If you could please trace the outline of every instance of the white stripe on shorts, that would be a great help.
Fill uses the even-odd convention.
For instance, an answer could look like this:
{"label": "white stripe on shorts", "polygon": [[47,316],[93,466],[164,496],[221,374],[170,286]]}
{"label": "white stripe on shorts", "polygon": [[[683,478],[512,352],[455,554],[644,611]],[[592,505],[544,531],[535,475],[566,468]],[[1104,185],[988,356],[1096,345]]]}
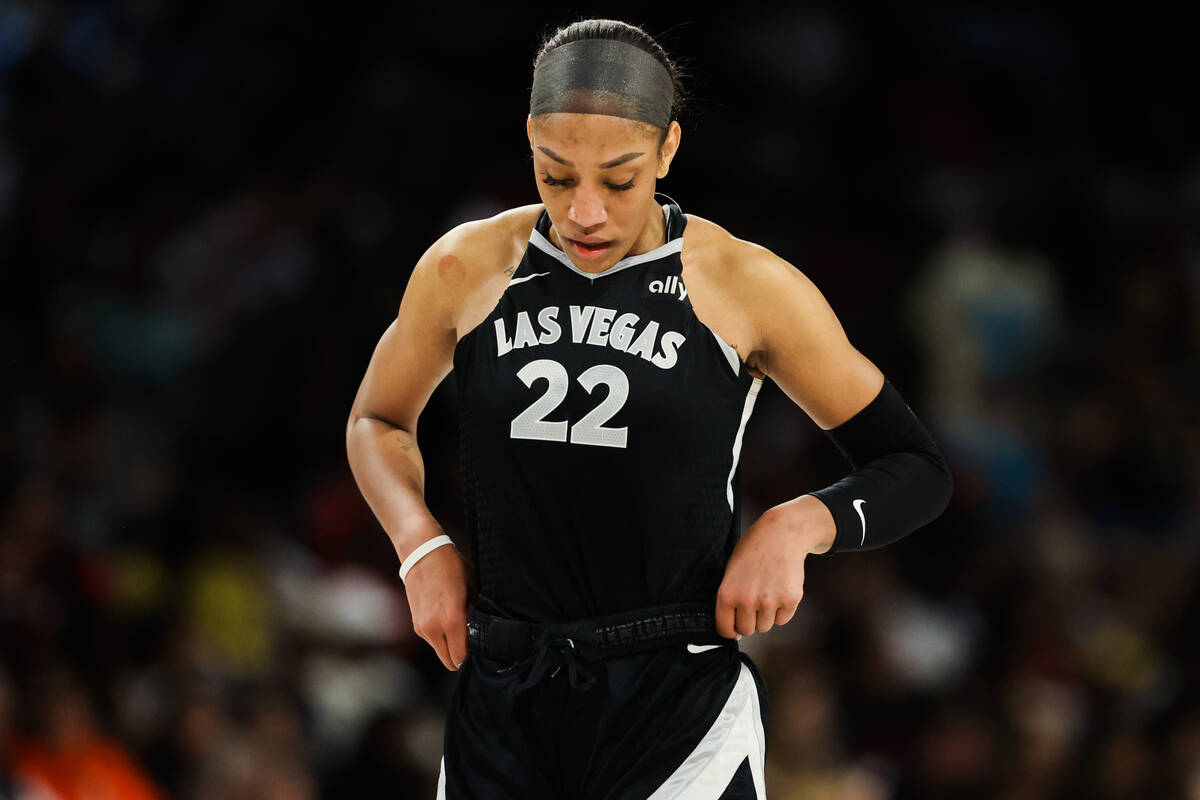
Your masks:
{"label": "white stripe on shorts", "polygon": [[437,787],[436,800],[446,800],[446,790],[445,785],[446,781],[445,770],[445,760],[443,755],[440,765]]}
{"label": "white stripe on shorts", "polygon": [[735,686],[716,720],[695,748],[648,800],[716,800],[725,791],[742,761],[748,757],[757,799],[766,800],[764,775],[765,739],[756,683],[747,665],[743,663]]}

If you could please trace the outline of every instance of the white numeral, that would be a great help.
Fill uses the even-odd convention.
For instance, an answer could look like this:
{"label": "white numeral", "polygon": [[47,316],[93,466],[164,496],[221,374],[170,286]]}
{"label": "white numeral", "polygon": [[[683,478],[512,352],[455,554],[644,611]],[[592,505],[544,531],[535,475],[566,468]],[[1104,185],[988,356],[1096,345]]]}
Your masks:
{"label": "white numeral", "polygon": [[596,364],[582,373],[577,379],[590,394],[597,385],[603,382],[609,386],[608,394],[602,402],[585,415],[570,430],[571,443],[626,448],[628,427],[607,428],[602,425],[613,417],[625,403],[629,394],[629,383],[627,375],[618,367],[608,364]]}
{"label": "white numeral", "polygon": [[527,364],[516,374],[526,386],[532,388],[534,381],[540,378],[546,379],[548,384],[546,392],[511,421],[510,436],[514,438],[555,441],[567,441],[568,421],[553,422],[547,421],[543,418],[556,408],[566,396],[569,379],[565,367],[559,362],[549,359],[538,359]]}
{"label": "white numeral", "polygon": [[[514,438],[564,442],[568,441],[568,421],[551,422],[543,419],[566,398],[569,380],[566,369],[561,363],[551,359],[538,359],[526,364],[516,375],[528,387],[532,388],[534,381],[543,377],[547,382],[546,391],[510,422],[510,436]],[[613,428],[604,426],[623,406],[629,396],[629,381],[627,375],[618,367],[608,364],[598,364],[587,369],[577,379],[590,395],[598,384],[603,383],[610,387],[604,400],[569,428],[570,442],[576,444],[626,448],[628,427]]]}

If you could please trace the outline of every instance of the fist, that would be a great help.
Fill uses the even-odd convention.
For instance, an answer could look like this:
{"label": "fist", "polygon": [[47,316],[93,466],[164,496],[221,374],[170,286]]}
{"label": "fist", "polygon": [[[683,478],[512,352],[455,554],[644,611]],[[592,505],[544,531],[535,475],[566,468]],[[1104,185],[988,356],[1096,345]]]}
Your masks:
{"label": "fist", "polygon": [[767,510],[743,535],[730,557],[718,592],[715,613],[717,631],[721,636],[738,639],[756,632],[766,632],[776,625],[783,625],[792,618],[803,596],[805,559],[808,554],[828,551],[836,527],[828,508],[816,497],[804,496]]}

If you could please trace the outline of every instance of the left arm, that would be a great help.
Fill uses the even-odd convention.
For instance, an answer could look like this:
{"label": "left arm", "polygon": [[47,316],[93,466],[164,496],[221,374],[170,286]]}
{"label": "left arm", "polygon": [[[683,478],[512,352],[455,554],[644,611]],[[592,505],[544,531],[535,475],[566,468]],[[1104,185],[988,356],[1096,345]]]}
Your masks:
{"label": "left arm", "polygon": [[878,547],[896,540],[939,516],[949,501],[953,481],[944,459],[923,426],[880,370],[852,345],[822,293],[800,271],[765,248],[731,237],[723,248],[730,279],[726,294],[753,323],[755,343],[748,363],[768,376],[833,439],[855,471],[829,487],[805,494],[768,509],[743,535],[731,557],[717,596],[717,631],[728,638],[764,631],[790,620],[803,594],[804,560],[808,554]]}

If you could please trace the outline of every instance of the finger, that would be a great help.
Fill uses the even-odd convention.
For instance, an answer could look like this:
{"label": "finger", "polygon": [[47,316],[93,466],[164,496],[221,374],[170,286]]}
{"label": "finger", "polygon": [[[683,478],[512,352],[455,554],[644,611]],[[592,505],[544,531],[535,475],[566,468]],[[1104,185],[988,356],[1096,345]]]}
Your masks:
{"label": "finger", "polygon": [[750,635],[754,633],[756,628],[756,613],[753,609],[749,609],[739,606],[735,612],[735,629],[739,634],[746,635]]}
{"label": "finger", "polygon": [[770,630],[775,623],[775,615],[774,611],[759,609],[756,613],[756,631],[760,633],[764,633]]}
{"label": "finger", "polygon": [[444,633],[439,632],[433,634],[429,642],[442,662],[446,669],[453,671],[455,668],[453,663],[450,658],[448,645]]}
{"label": "finger", "polygon": [[727,638],[734,638],[738,635],[734,627],[735,619],[734,608],[730,605],[722,601],[718,598],[715,617],[717,631],[720,636]]}
{"label": "finger", "polygon": [[790,607],[785,606],[780,608],[776,611],[775,620],[775,625],[783,625],[791,620],[798,606],[794,605]]}
{"label": "finger", "polygon": [[467,627],[465,620],[456,623],[446,631],[446,638],[449,654],[457,670],[468,656],[467,641]]}

